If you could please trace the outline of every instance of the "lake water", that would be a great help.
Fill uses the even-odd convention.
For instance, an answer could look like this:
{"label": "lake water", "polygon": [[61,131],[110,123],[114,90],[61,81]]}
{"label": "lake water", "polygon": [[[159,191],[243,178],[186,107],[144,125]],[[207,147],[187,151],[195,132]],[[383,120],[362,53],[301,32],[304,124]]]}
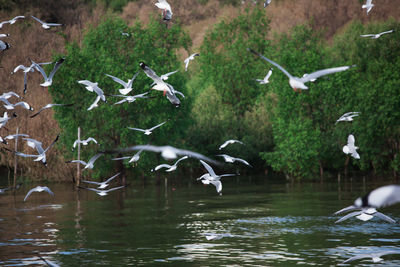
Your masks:
{"label": "lake water", "polygon": [[[150,185],[145,187],[132,185],[122,191],[115,191],[104,197],[87,190],[75,192],[70,184],[48,184],[55,194],[54,198],[46,193],[33,193],[24,204],[23,199],[27,191],[38,184],[26,185],[19,189],[15,196],[9,192],[0,196],[0,266],[44,265],[37,254],[62,266],[93,266],[97,265],[112,266],[282,266],[335,266],[355,254],[400,249],[400,226],[387,223],[375,218],[365,223],[354,218],[339,224],[334,223],[338,217],[332,215],[335,211],[352,204],[355,198],[378,186],[374,184],[366,187],[361,184],[339,184],[279,183],[269,182],[263,179],[241,177],[238,181],[225,181],[222,197],[217,195],[214,187],[198,183],[176,184],[170,183],[167,187]],[[400,266],[400,255],[386,255],[381,266]],[[395,219],[400,218],[399,205],[380,210]],[[358,266],[375,266],[370,258],[353,262]],[[223,238],[207,241],[207,236],[214,234]]]}

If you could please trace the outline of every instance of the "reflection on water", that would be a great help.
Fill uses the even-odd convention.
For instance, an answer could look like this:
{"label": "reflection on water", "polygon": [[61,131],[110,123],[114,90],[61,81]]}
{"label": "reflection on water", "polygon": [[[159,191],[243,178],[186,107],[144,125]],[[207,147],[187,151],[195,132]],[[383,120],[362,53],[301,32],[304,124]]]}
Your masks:
{"label": "reflection on water", "polygon": [[[332,213],[351,204],[354,199],[377,185],[366,188],[362,185],[342,185],[339,189],[336,184],[275,184],[253,178],[253,183],[224,183],[224,196],[217,196],[212,188],[196,184],[188,187],[175,185],[159,187],[151,186],[144,188],[131,186],[121,192],[117,191],[103,198],[90,191],[74,192],[69,185],[51,185],[55,198],[40,194],[33,195],[27,202],[23,202],[24,194],[31,188],[23,187],[15,195],[9,194],[0,195],[0,266],[44,265],[38,255],[63,266],[94,265],[116,266],[129,265],[142,265],[205,266],[334,266],[355,255],[390,250],[400,250],[400,225],[392,225],[375,218],[367,222],[362,222],[354,218],[340,224],[335,224],[336,217]],[[385,255],[384,266],[400,266],[400,255]],[[399,219],[398,206],[383,209],[386,215]],[[373,266],[371,258],[354,262],[360,266]]]}

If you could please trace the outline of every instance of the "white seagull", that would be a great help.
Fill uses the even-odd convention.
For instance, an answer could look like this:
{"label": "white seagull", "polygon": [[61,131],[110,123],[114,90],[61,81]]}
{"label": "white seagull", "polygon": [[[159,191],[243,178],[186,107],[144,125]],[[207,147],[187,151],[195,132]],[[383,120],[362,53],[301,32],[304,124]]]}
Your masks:
{"label": "white seagull", "polygon": [[162,122],[164,123],[161,123],[153,127],[148,129],[144,129],[136,128],[128,127],[128,129],[133,130],[144,132],[145,135],[149,135],[153,132],[152,131],[166,123],[167,122]]}
{"label": "white seagull", "polygon": [[84,182],[92,184],[98,185],[98,189],[103,189],[109,186],[109,184],[113,179],[119,175],[121,174],[119,173],[117,173],[117,174],[111,177],[105,181],[103,182],[99,182],[83,180],[81,181]]}
{"label": "white seagull", "polygon": [[179,162],[188,158],[190,157],[187,156],[185,156],[179,159],[172,165],[166,164],[162,164],[157,166],[153,169],[150,171],[156,171],[162,168],[168,168],[164,171],[169,172],[171,172],[176,170],[177,168],[177,166]]}
{"label": "white seagull", "polygon": [[225,162],[232,163],[234,163],[236,161],[240,162],[248,166],[252,167],[247,161],[242,159],[233,157],[225,154],[221,154],[216,156],[220,156],[224,158]]}
{"label": "white seagull", "polygon": [[[14,68],[13,72],[10,73],[13,74],[20,70],[22,70],[24,73],[24,94],[26,93],[27,89],[27,74],[30,72],[34,72],[35,68],[38,72],[40,70],[36,68],[35,64],[32,64],[28,67],[27,67],[23,65],[18,65],[18,66]],[[53,63],[51,62],[46,62],[42,63],[37,63],[37,65],[45,65]]]}
{"label": "white seagull", "polygon": [[10,92],[2,93],[4,94],[0,95],[0,98],[3,98],[8,99],[12,97],[13,96],[17,97],[17,98],[21,99],[21,97],[19,95],[12,91],[8,91]]}
{"label": "white seagull", "polygon": [[167,1],[165,0],[158,0],[158,3],[155,3],[155,4],[158,8],[163,10],[162,14],[163,16],[163,20],[164,20],[168,21],[172,19],[172,15],[173,15],[171,7]]}
{"label": "white seagull", "polygon": [[0,41],[0,51],[2,52],[10,48],[11,46],[10,44],[1,40]]}
{"label": "white seagull", "polygon": [[90,158],[88,162],[87,162],[80,160],[76,160],[66,161],[66,163],[79,163],[83,165],[85,165],[84,169],[93,169],[94,165],[94,163],[99,157],[103,155],[103,153],[97,153],[91,158]]}
{"label": "white seagull", "polygon": [[13,104],[11,104],[8,100],[4,98],[0,98],[0,102],[1,101],[5,103],[5,105],[2,105],[8,110],[13,110],[15,107],[20,106],[28,110],[32,111],[34,110],[28,103],[23,101]]}
{"label": "white seagull", "polygon": [[112,95],[110,96],[118,97],[122,97],[123,99],[113,104],[116,105],[121,104],[125,102],[132,103],[137,99],[140,98],[148,98],[148,96],[145,96],[149,93],[147,92],[140,94],[131,96],[121,95]]}
{"label": "white seagull", "polygon": [[88,111],[93,109],[99,106],[98,103],[100,100],[100,96],[97,96],[95,100],[87,110],[88,110]]}
{"label": "white seagull", "polygon": [[338,72],[341,72],[349,69],[353,67],[355,67],[355,65],[349,66],[344,66],[319,70],[310,74],[305,75],[301,78],[293,76],[288,72],[281,66],[275,62],[265,57],[259,53],[251,49],[248,49],[248,50],[266,61],[270,63],[282,71],[289,79],[289,83],[292,88],[296,91],[300,89],[306,90],[308,88],[304,83],[308,82],[313,81],[322,76]]}
{"label": "white seagull", "polygon": [[[95,92],[102,101],[107,103],[104,93],[102,89],[98,87],[98,83],[96,82],[94,83],[90,81],[86,80],[79,80],[78,83],[85,85],[85,87],[88,91],[93,92]],[[91,105],[93,106],[96,102],[96,105],[98,101],[97,98],[94,104]]]}
{"label": "white seagull", "polygon": [[356,146],[355,145],[355,139],[353,135],[351,133],[348,137],[347,145],[343,146],[343,149],[342,149],[345,154],[351,154],[352,157],[356,159],[360,159],[360,157],[356,150],[359,148]]}
{"label": "white seagull", "polygon": [[235,174],[228,174],[216,175],[216,174],[212,168],[212,167],[202,160],[200,160],[200,161],[206,169],[209,172],[196,179],[199,180],[200,180],[204,183],[202,184],[212,184],[216,187],[217,193],[221,194],[222,188],[222,184],[220,180],[221,177],[230,176],[235,176]]}
{"label": "white seagull", "polygon": [[44,110],[47,109],[51,108],[55,106],[71,106],[74,104],[54,104],[50,103],[48,104],[43,107],[36,113],[29,117],[32,118],[36,116]]}
{"label": "white seagull", "polygon": [[157,75],[155,71],[153,70],[143,62],[140,62],[139,65],[143,70],[146,75],[154,81],[155,85],[155,86],[152,87],[152,89],[160,91],[163,91],[165,96],[166,91],[172,94],[174,94],[173,93],[167,83],[166,84],[162,78]]}
{"label": "white seagull", "polygon": [[56,23],[48,23],[41,20],[37,18],[32,15],[31,17],[40,23],[41,23],[41,26],[45,29],[50,29],[50,27],[59,26],[63,25],[62,24]]}
{"label": "white seagull", "polygon": [[335,215],[354,210],[357,210],[355,211],[347,214],[335,222],[335,223],[339,223],[348,219],[352,217],[356,217],[358,219],[363,221],[367,221],[373,218],[373,217],[377,217],[390,223],[396,224],[396,221],[388,216],[384,214],[377,211],[376,208],[369,207],[363,208],[358,208],[351,206],[346,208],[345,208],[336,212],[335,211]]}
{"label": "white seagull", "polygon": [[353,121],[353,117],[359,116],[360,112],[348,112],[344,114],[336,121],[335,125],[336,124],[341,121]]}
{"label": "white seagull", "polygon": [[25,18],[25,16],[17,16],[15,17],[10,20],[1,22],[0,25],[0,29],[1,29],[3,25],[7,23],[12,24],[13,24],[19,19]]}
{"label": "white seagull", "polygon": [[47,192],[51,195],[54,196],[54,194],[47,186],[41,187],[43,186],[38,186],[34,188],[33,188],[30,190],[29,191],[25,197],[24,199],[24,203],[30,195],[34,192],[43,192],[43,191]]}
{"label": "white seagull", "polygon": [[104,74],[107,76],[111,78],[116,82],[120,84],[124,87],[123,89],[119,89],[119,91],[122,95],[126,95],[127,94],[131,91],[132,91],[132,84],[135,79],[139,73],[138,71],[137,73],[133,75],[132,79],[129,79],[128,82],[125,82],[118,78],[108,74]]}
{"label": "white seagull", "polygon": [[31,60],[32,64],[34,64],[35,69],[37,69],[42,75],[44,79],[44,82],[39,86],[46,87],[51,86],[53,77],[56,72],[60,67],[64,61],[66,59],[64,58],[60,58],[55,64],[53,69],[50,73],[49,76],[47,76],[43,68],[38,64]]}
{"label": "white seagull", "polygon": [[111,160],[121,160],[130,159],[129,162],[129,163],[136,162],[140,159],[140,154],[141,154],[143,150],[140,150],[131,157],[127,156],[127,157],[114,158]]}
{"label": "white seagull", "polygon": [[221,165],[221,163],[217,161],[203,155],[199,153],[188,150],[183,149],[179,149],[171,146],[163,146],[143,145],[138,145],[125,148],[119,148],[111,150],[101,151],[101,153],[114,154],[120,154],[133,151],[143,150],[152,152],[161,153],[161,155],[164,159],[169,160],[175,159],[179,156],[184,156],[186,155],[192,158],[201,159],[216,165]]}
{"label": "white seagull", "polygon": [[377,39],[381,37],[382,35],[392,33],[394,32],[394,30],[391,30],[383,32],[376,34],[370,34],[360,35],[360,37],[363,37],[373,39]]}
{"label": "white seagull", "polygon": [[392,254],[400,254],[400,250],[398,251],[392,251],[388,250],[390,251],[384,251],[376,253],[364,254],[357,255],[350,258],[346,260],[341,263],[342,264],[348,263],[348,262],[360,259],[368,258],[372,258],[372,260],[375,264],[376,263],[383,261],[382,256]]}
{"label": "white seagull", "polygon": [[6,125],[6,124],[9,120],[17,117],[17,114],[14,112],[12,117],[8,117],[7,111],[6,113],[5,111],[3,117],[0,117],[0,128]]}
{"label": "white seagull", "polygon": [[187,58],[184,60],[185,66],[185,70],[186,72],[190,61],[195,59],[195,57],[201,55],[198,53],[194,53],[192,54]]}
{"label": "white seagull", "polygon": [[372,0],[366,0],[366,3],[362,5],[362,9],[366,9],[367,13],[367,16],[368,14],[374,6],[374,4],[372,4]]}
{"label": "white seagull", "polygon": [[79,188],[90,190],[95,192],[100,196],[104,196],[108,195],[109,192],[114,191],[125,187],[127,186],[120,186],[106,190],[101,190],[93,188],[80,187],[79,185]]}
{"label": "white seagull", "polygon": [[266,0],[264,3],[264,8],[266,8],[269,4],[270,6],[270,4],[272,0]]}
{"label": "white seagull", "polygon": [[227,145],[235,143],[238,143],[243,145],[243,142],[236,140],[230,139],[232,140],[228,140],[223,143],[219,148],[220,151],[221,149],[226,147]]}
{"label": "white seagull", "polygon": [[257,82],[259,82],[259,84],[265,84],[269,83],[269,79],[272,74],[272,67],[267,74],[264,78],[265,79],[256,79]]}
{"label": "white seagull", "polygon": [[38,153],[37,155],[27,154],[26,154],[19,152],[16,151],[15,153],[17,156],[26,157],[35,157],[34,161],[41,161],[46,167],[47,165],[46,156],[46,152],[58,141],[59,137],[59,135],[57,135],[57,136],[53,142],[45,149],[43,149],[42,144],[42,143],[34,139],[28,138],[24,138],[22,139],[27,141],[27,145],[34,149],[36,149]]}
{"label": "white seagull", "polygon": [[97,144],[97,142],[94,138],[90,137],[85,140],[78,140],[80,139],[75,140],[73,144],[73,148],[75,148],[78,143],[79,143],[85,146],[89,144],[90,140],[91,141]]}

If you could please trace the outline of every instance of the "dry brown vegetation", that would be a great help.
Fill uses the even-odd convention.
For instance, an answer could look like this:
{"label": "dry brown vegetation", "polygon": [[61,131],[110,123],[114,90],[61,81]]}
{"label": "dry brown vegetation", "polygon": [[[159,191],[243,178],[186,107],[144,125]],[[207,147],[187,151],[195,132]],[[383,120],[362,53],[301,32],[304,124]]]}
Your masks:
{"label": "dry brown vegetation", "polygon": [[[89,24],[95,25],[108,13],[104,8],[90,6],[81,1],[68,0],[56,1],[46,0],[39,4],[10,12],[0,11],[0,21],[9,19],[17,15],[24,15],[28,17],[32,14],[44,20],[51,22],[59,22],[67,24],[61,28],[45,30],[37,23],[29,18],[19,21],[13,25],[6,25],[1,29],[1,33],[9,33],[11,38],[3,39],[12,45],[11,49],[2,53],[1,58],[0,81],[2,85],[1,92],[14,91],[21,95],[23,90],[23,73],[9,74],[19,64],[29,65],[28,57],[38,62],[51,61],[54,53],[63,53],[66,41],[82,41],[83,31]],[[326,38],[332,37],[335,33],[354,19],[358,19],[364,22],[375,20],[385,20],[393,16],[397,21],[400,17],[400,0],[379,0],[368,16],[358,0],[275,0],[265,11],[270,18],[272,32],[280,33],[287,32],[296,25],[313,20],[313,27],[317,29],[325,29]],[[218,0],[210,0],[207,4],[203,5],[193,0],[169,0],[174,12],[173,22],[178,20],[184,24],[193,41],[193,49],[197,49],[201,44],[206,33],[216,23],[222,19],[230,19],[243,12],[245,7],[253,7],[252,3],[237,7],[226,5],[222,6]],[[18,118],[9,122],[6,126],[0,129],[0,136],[15,133],[17,126],[20,133],[25,133],[38,140],[43,142],[45,148],[61,130],[53,117],[53,110],[48,110],[33,119],[29,118],[30,112],[17,108]],[[46,168],[31,159],[19,159],[19,168],[31,178],[36,179],[71,180],[73,167],[63,164],[64,160],[62,152],[52,148],[49,154],[49,167]],[[148,22],[151,15],[160,16],[160,12],[153,4],[157,1],[139,0],[128,4],[120,15],[128,24],[132,24],[137,18],[144,23]],[[43,88],[38,85],[43,81],[41,75],[36,72],[28,75],[28,91],[24,100],[31,104],[36,110],[52,101],[48,93],[49,88]],[[0,154],[0,164],[13,166],[13,155],[7,152]],[[19,151],[34,152],[21,142]],[[13,141],[10,141],[8,147],[13,147]],[[182,57],[186,56],[186,51],[182,51]],[[0,116],[6,110],[2,108]]]}

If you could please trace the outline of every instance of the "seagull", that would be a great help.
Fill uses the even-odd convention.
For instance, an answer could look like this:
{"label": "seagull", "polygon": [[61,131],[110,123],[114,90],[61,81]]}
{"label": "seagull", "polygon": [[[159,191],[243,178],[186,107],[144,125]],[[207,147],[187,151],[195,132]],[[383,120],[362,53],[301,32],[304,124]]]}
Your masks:
{"label": "seagull", "polygon": [[293,76],[289,73],[281,66],[275,62],[265,57],[259,53],[253,50],[248,48],[249,51],[256,55],[257,55],[266,61],[270,63],[282,71],[289,79],[289,83],[292,88],[296,91],[300,89],[301,89],[305,90],[309,88],[303,83],[309,82],[315,80],[320,77],[326,75],[347,70],[353,67],[355,67],[355,65],[349,66],[344,66],[319,70],[310,74],[305,75],[301,78]]}
{"label": "seagull", "polygon": [[0,38],[8,37],[11,35],[7,34],[0,34]]}
{"label": "seagull", "polygon": [[[27,88],[27,74],[30,72],[34,72],[35,68],[38,72],[39,70],[40,69],[36,68],[35,64],[32,64],[28,67],[27,67],[23,65],[18,65],[18,66],[14,68],[13,72],[10,73],[13,74],[20,70],[22,70],[24,73],[24,94],[26,94]],[[51,62],[46,62],[42,63],[37,63],[37,65],[45,65],[53,63]]]}
{"label": "seagull", "polygon": [[[175,70],[175,71],[164,74],[159,77],[163,80],[168,80],[169,76],[173,74],[174,74],[180,70]],[[152,86],[157,83],[153,82],[150,86]]]}
{"label": "seagull", "polygon": [[87,162],[80,160],[76,160],[66,161],[66,163],[79,163],[86,166],[85,167],[84,169],[93,169],[94,165],[94,163],[99,157],[103,155],[103,153],[97,153],[91,158],[90,158],[88,162]]}
{"label": "seagull", "polygon": [[264,78],[265,79],[256,79],[257,82],[259,82],[259,84],[265,84],[269,83],[269,79],[272,74],[272,68],[270,68],[269,72],[267,74]]}
{"label": "seagull", "polygon": [[177,164],[181,161],[186,159],[190,157],[187,156],[185,156],[179,159],[172,165],[166,164],[162,164],[157,166],[153,169],[150,171],[156,171],[162,168],[167,168],[166,171],[167,172],[171,172],[176,170],[177,168]]}
{"label": "seagull", "polygon": [[17,114],[14,112],[12,117],[8,117],[7,111],[6,113],[5,111],[3,117],[0,117],[0,128],[6,125],[6,124],[9,120],[17,117]]}
{"label": "seagull", "polygon": [[222,184],[220,180],[221,177],[230,176],[235,176],[235,174],[228,174],[216,175],[212,167],[202,160],[200,160],[200,161],[205,168],[209,172],[196,179],[199,180],[200,180],[204,183],[202,184],[212,184],[216,187],[217,193],[221,194],[222,188]]}
{"label": "seagull", "polygon": [[100,153],[113,154],[117,153],[120,154],[133,151],[142,150],[154,152],[161,153],[161,155],[164,159],[169,160],[175,159],[179,156],[184,156],[186,155],[190,157],[203,160],[211,163],[217,165],[221,165],[221,163],[215,160],[213,160],[199,153],[187,150],[181,149],[176,148],[171,146],[164,146],[142,145],[135,145],[137,146],[133,146],[125,148],[119,148],[111,150],[104,151],[100,151]]}
{"label": "seagull", "polygon": [[41,161],[46,167],[47,165],[46,156],[46,152],[57,142],[59,138],[59,134],[58,134],[54,141],[44,150],[42,146],[42,143],[34,139],[28,138],[24,138],[22,139],[27,141],[27,145],[37,150],[38,154],[36,155],[29,154],[25,154],[20,152],[15,151],[15,153],[17,156],[26,157],[35,157],[34,161]]}
{"label": "seagull", "polygon": [[372,4],[372,0],[366,0],[366,2],[363,6],[362,4],[362,9],[366,9],[367,13],[367,16],[368,14],[374,6],[374,4]]}
{"label": "seagull", "polygon": [[159,77],[154,70],[153,70],[149,67],[143,62],[140,62],[139,65],[143,70],[146,75],[154,81],[155,85],[155,86],[152,87],[152,89],[160,91],[163,91],[165,96],[166,91],[172,94],[171,90],[167,83],[163,82],[165,81]]}
{"label": "seagull", "polygon": [[13,135],[8,135],[5,137],[3,138],[6,139],[10,140],[15,139],[19,137],[29,137],[29,135],[25,134],[11,134]]}
{"label": "seagull", "polygon": [[163,10],[162,14],[163,16],[163,20],[164,20],[168,21],[172,19],[172,15],[173,15],[171,8],[171,7],[167,1],[165,0],[158,0],[158,3],[155,3],[155,4],[158,8]]}
{"label": "seagull", "polygon": [[390,254],[400,254],[400,251],[382,251],[382,252],[366,254],[362,254],[354,256],[342,262],[341,264],[344,264],[348,262],[360,259],[367,258],[372,258],[372,260],[375,264],[376,263],[383,261],[382,256]]}
{"label": "seagull", "polygon": [[47,109],[51,108],[55,106],[71,106],[74,104],[50,104],[52,103],[48,104],[40,109],[38,112],[31,116],[29,117],[32,118],[36,116],[44,110]]}
{"label": "seagull", "polygon": [[0,94],[0,98],[3,98],[8,99],[13,96],[17,97],[17,98],[21,99],[21,97],[19,95],[12,91],[11,91],[4,93],[1,95]]}
{"label": "seagull", "polygon": [[240,162],[248,166],[252,167],[248,162],[242,159],[233,157],[225,154],[221,154],[216,156],[220,156],[224,158],[225,162],[232,163],[234,163],[236,161]]}
{"label": "seagull", "polygon": [[147,96],[145,96],[149,93],[147,92],[144,93],[132,96],[120,95],[112,95],[110,96],[118,97],[122,97],[123,99],[113,104],[115,105],[124,103],[125,102],[132,103],[137,100],[135,99],[142,98],[150,98]]}
{"label": "seagull", "polygon": [[0,98],[0,102],[1,101],[5,103],[4,107],[8,110],[12,110],[17,106],[21,106],[26,109],[29,110],[33,111],[34,109],[26,102],[22,101],[15,104],[11,104],[8,100],[4,98]]}
{"label": "seagull", "polygon": [[[95,92],[100,98],[103,102],[107,103],[104,93],[101,88],[98,87],[98,83],[96,82],[94,83],[90,81],[86,80],[79,80],[78,83],[85,85],[85,87],[88,91],[93,92]],[[92,104],[92,106],[96,103],[97,105],[97,98],[94,104]]]}
{"label": "seagull", "polygon": [[103,189],[107,187],[108,187],[109,183],[116,177],[121,174],[119,173],[117,173],[117,174],[111,177],[105,181],[103,182],[98,182],[92,181],[82,180],[82,182],[91,183],[89,184],[94,184],[98,185],[98,189]]}
{"label": "seagull", "polygon": [[344,114],[336,121],[335,125],[336,124],[341,121],[353,121],[353,117],[359,116],[360,112],[348,112]]}
{"label": "seagull", "polygon": [[233,140],[232,138],[232,140],[228,140],[222,144],[219,148],[220,151],[221,149],[226,147],[227,145],[235,143],[238,143],[243,145],[243,142],[237,140]]}
{"label": "seagull", "polygon": [[367,38],[369,37],[371,39],[377,39],[381,37],[381,36],[385,34],[392,33],[394,32],[394,30],[390,30],[388,31],[383,32],[376,34],[370,34],[360,35],[360,37],[364,37]]}
{"label": "seagull", "polygon": [[99,106],[98,103],[100,100],[100,96],[97,96],[95,100],[87,110],[88,110],[88,111],[93,109]]}
{"label": "seagull", "polygon": [[143,150],[140,150],[131,157],[127,156],[127,157],[114,158],[111,160],[119,160],[130,159],[129,162],[129,163],[136,162],[140,159],[140,154],[141,154]]}
{"label": "seagull", "polygon": [[12,24],[13,24],[19,19],[25,18],[25,16],[17,16],[15,17],[10,20],[1,22],[0,25],[0,29],[1,29],[3,25],[7,23]]}
{"label": "seagull", "polygon": [[195,59],[195,57],[201,55],[198,53],[193,53],[195,54],[191,54],[189,57],[184,60],[185,66],[185,70],[186,72],[190,61]]}
{"label": "seagull", "polygon": [[123,89],[119,89],[119,91],[122,95],[126,95],[127,94],[131,91],[132,91],[132,84],[135,79],[139,73],[138,71],[137,73],[133,75],[132,79],[129,79],[128,82],[125,82],[118,78],[108,74],[104,74],[107,76],[111,78],[116,82],[120,84],[124,87]]}
{"label": "seagull", "polygon": [[269,4],[270,6],[270,4],[272,0],[266,0],[264,3],[264,8],[266,8]]}
{"label": "seagull", "polygon": [[54,196],[54,194],[47,186],[41,187],[43,186],[38,186],[36,187],[31,189],[27,194],[24,199],[24,203],[30,195],[34,192],[41,192],[45,191],[49,193],[50,195]]}
{"label": "seagull", "polygon": [[218,240],[223,238],[224,237],[232,237],[232,235],[230,234],[222,234],[210,233],[206,233],[204,234],[206,238],[208,241],[213,240]]}
{"label": "seagull", "polygon": [[37,18],[32,15],[31,17],[43,25],[41,25],[42,27],[42,28],[46,29],[50,29],[50,27],[59,26],[63,25],[62,24],[54,23],[48,23],[44,22],[41,20]]}
{"label": "seagull", "polygon": [[106,196],[109,192],[114,191],[125,187],[127,186],[121,186],[113,188],[106,190],[101,190],[93,188],[80,187],[79,185],[79,188],[90,190],[95,192],[99,195],[102,196]]}
{"label": "seagull", "polygon": [[91,141],[97,144],[97,142],[94,138],[90,137],[85,140],[78,140],[80,139],[75,140],[73,144],[73,148],[75,148],[78,143],[79,143],[85,146],[88,145],[89,142]]}
{"label": "seagull", "polygon": [[345,154],[351,154],[352,157],[356,159],[360,159],[360,157],[356,150],[359,148],[353,144],[355,144],[355,139],[353,135],[351,133],[348,137],[347,145],[343,146],[343,149],[342,149]]}
{"label": "seagull", "polygon": [[152,131],[166,123],[167,122],[162,122],[164,123],[161,123],[153,127],[148,129],[144,129],[136,128],[128,127],[128,129],[133,130],[144,132],[145,135],[149,135],[153,132]]}
{"label": "seagull", "polygon": [[56,72],[60,67],[64,61],[66,59],[64,58],[60,58],[55,64],[53,69],[50,73],[49,76],[47,76],[43,68],[38,64],[31,60],[32,64],[34,64],[35,69],[37,69],[42,75],[45,81],[41,84],[40,85],[40,86],[45,87],[51,86],[53,77]]}
{"label": "seagull", "polygon": [[0,51],[2,52],[10,48],[11,46],[10,44],[1,40],[0,41]]}
{"label": "seagull", "polygon": [[353,210],[358,210],[353,212],[349,213],[338,220],[334,223],[339,223],[348,219],[352,217],[356,216],[356,218],[363,221],[367,221],[371,219],[375,216],[390,223],[396,224],[396,221],[388,216],[384,214],[379,212],[374,208],[370,207],[362,208],[358,208],[351,206],[346,208],[345,208],[336,212],[335,211],[335,215],[341,214],[341,213]]}

